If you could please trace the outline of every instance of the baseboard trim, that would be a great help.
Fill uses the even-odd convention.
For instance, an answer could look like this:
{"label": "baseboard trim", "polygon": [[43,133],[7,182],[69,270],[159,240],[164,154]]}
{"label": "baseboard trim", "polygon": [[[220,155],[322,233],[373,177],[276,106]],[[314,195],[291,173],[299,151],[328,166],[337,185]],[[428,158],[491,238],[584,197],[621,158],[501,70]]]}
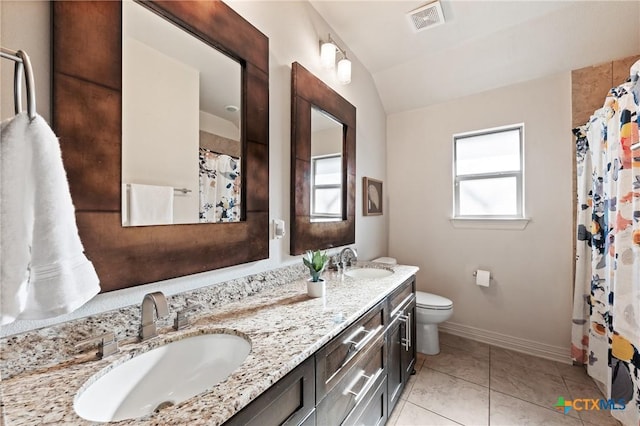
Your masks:
{"label": "baseboard trim", "polygon": [[442,332],[473,340],[503,348],[567,364],[571,364],[570,347],[560,347],[520,338],[478,328],[466,325],[449,322],[439,323],[439,330]]}

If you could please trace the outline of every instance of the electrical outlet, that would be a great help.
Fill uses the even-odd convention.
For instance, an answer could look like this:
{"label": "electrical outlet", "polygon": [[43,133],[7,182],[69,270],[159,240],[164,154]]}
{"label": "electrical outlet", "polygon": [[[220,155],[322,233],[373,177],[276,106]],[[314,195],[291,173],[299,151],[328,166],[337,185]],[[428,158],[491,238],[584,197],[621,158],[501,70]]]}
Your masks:
{"label": "electrical outlet", "polygon": [[280,239],[284,237],[286,233],[285,223],[284,220],[274,219],[273,222],[273,233],[274,239]]}

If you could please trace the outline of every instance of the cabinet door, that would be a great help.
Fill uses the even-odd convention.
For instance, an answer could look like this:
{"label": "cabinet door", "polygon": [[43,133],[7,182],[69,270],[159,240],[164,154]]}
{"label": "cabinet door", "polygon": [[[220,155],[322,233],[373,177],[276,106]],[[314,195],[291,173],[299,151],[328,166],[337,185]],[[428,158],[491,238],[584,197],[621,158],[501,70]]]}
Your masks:
{"label": "cabinet door", "polygon": [[406,384],[412,374],[416,374],[414,370],[416,361],[416,347],[415,343],[416,333],[416,303],[414,298],[411,303],[404,309],[404,317],[405,319],[401,326],[402,333],[401,340],[402,344],[400,349],[401,353],[401,365],[403,377],[402,381]]}
{"label": "cabinet door", "polygon": [[410,377],[414,372],[416,357],[415,336],[416,332],[415,319],[415,297],[410,295],[405,301],[405,303],[395,310],[391,318],[391,324],[387,331],[388,347],[388,390],[389,402],[388,406],[391,413],[395,406]]}
{"label": "cabinet door", "polygon": [[405,374],[403,374],[402,359],[402,344],[401,340],[405,333],[401,328],[401,322],[397,314],[393,319],[391,324],[387,332],[387,341],[388,353],[387,358],[388,362],[387,367],[387,376],[388,396],[389,400],[388,407],[390,413],[392,411],[400,397],[403,387]]}

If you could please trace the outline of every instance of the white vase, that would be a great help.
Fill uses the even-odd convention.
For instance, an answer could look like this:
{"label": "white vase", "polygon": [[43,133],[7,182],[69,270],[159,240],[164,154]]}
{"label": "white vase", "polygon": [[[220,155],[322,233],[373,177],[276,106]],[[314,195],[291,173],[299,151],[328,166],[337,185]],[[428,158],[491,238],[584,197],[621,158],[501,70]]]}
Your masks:
{"label": "white vase", "polygon": [[314,282],[309,278],[307,285],[307,292],[309,296],[314,298],[321,297],[325,297],[326,285],[324,279],[320,279],[318,282]]}

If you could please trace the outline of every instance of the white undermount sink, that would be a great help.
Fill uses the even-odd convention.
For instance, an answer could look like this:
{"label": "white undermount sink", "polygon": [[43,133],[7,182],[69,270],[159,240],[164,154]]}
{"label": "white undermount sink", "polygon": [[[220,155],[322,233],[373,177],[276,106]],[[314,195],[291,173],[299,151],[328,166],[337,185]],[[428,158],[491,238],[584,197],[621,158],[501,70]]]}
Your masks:
{"label": "white undermount sink", "polygon": [[358,279],[376,279],[388,277],[394,273],[392,270],[379,268],[355,268],[346,271],[345,274],[350,277]]}
{"label": "white undermount sink", "polygon": [[89,421],[104,422],[139,418],[160,409],[182,402],[209,389],[214,385],[224,380],[241,365],[251,350],[251,343],[243,337],[230,334],[203,334],[189,337],[169,343],[135,357],[110,370],[84,389],[79,391],[74,403],[74,409],[79,416]]}

